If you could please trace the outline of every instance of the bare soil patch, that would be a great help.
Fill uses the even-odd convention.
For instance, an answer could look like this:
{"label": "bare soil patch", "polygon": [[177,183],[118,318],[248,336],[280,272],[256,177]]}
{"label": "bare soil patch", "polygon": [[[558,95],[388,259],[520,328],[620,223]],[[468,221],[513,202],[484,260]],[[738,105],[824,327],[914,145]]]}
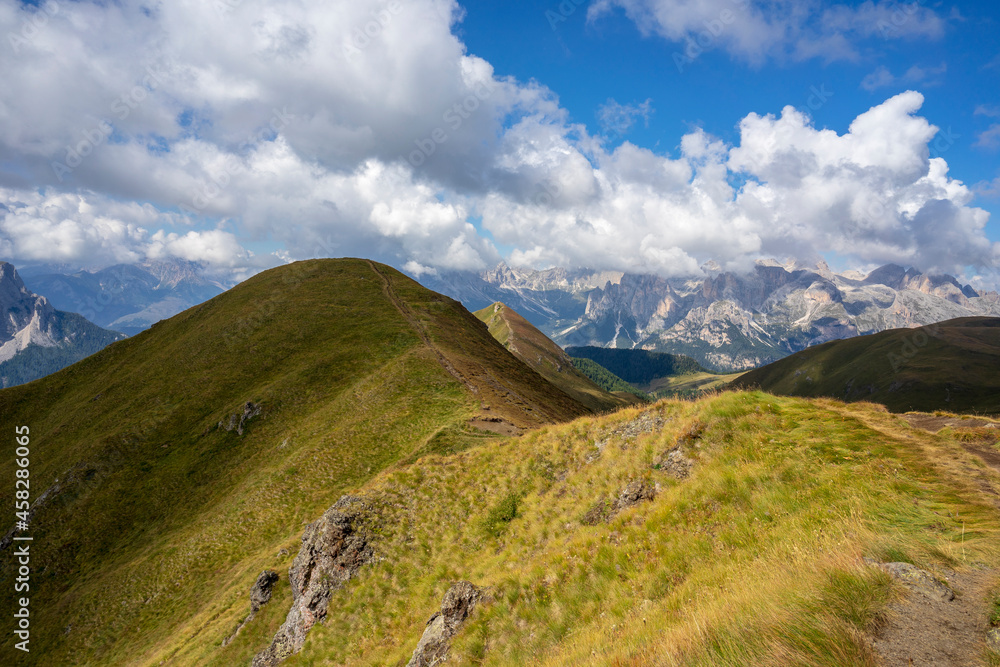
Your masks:
{"label": "bare soil patch", "polygon": [[995,570],[981,568],[962,572],[944,571],[945,582],[957,593],[952,601],[934,600],[915,591],[910,591],[904,600],[891,606],[888,619],[880,634],[873,642],[873,649],[883,667],[985,667],[986,644],[985,640],[988,627],[989,593],[999,577]]}

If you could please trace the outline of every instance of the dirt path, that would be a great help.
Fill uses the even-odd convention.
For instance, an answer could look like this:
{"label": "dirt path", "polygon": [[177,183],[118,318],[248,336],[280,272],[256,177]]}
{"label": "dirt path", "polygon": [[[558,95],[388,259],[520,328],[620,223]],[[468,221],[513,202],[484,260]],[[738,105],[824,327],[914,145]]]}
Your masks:
{"label": "dirt path", "polygon": [[[374,262],[366,260],[373,271],[381,279],[383,292],[386,297],[409,324],[425,346],[433,352],[444,369],[467,388],[474,395],[486,399],[491,390],[496,391],[498,397],[510,396],[513,403],[529,406],[528,402],[511,389],[495,379],[487,372],[484,377],[471,378],[461,373],[432,340],[426,329],[404,301],[398,298],[387,276],[382,273]],[[491,415],[483,415],[468,422],[473,427],[503,435],[516,435],[524,431],[521,427],[503,417]],[[484,383],[483,387],[478,386],[472,379],[477,379]]]}
{"label": "dirt path", "polygon": [[371,260],[367,260],[369,265],[382,281],[383,292],[393,305],[407,321],[424,344],[435,353],[443,367],[454,377],[465,385],[474,395],[479,393],[478,389],[462,375],[458,371],[432,341],[423,326],[416,317],[409,309],[396,295],[388,279]]}
{"label": "dirt path", "polygon": [[988,621],[988,595],[998,579],[998,572],[986,569],[974,569],[960,573],[949,571],[944,572],[948,585],[957,593],[953,601],[933,600],[915,591],[910,592],[904,601],[892,605],[887,625],[872,644],[881,665],[885,667],[985,667],[985,638]]}

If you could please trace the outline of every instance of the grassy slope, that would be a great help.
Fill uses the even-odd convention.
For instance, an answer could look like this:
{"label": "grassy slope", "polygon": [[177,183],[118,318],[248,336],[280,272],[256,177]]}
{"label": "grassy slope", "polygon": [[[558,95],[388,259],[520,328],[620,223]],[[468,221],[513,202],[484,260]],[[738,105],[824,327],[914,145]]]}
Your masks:
{"label": "grassy slope", "polygon": [[[978,487],[1000,488],[1000,478],[948,437],[917,431],[878,406],[776,397],[759,393],[727,393],[693,402],[671,401],[537,430],[516,439],[488,444],[447,457],[429,455],[407,468],[385,472],[358,491],[381,515],[375,547],[382,559],[333,596],[327,621],[313,629],[302,653],[288,660],[287,665],[404,665],[451,581],[462,579],[493,587],[494,601],[476,613],[457,638],[451,652],[456,664],[513,665],[814,665],[875,667],[864,635],[878,625],[899,589],[879,570],[863,565],[861,557],[909,561],[926,568],[1000,566],[1000,513]],[[580,520],[590,507],[617,494],[629,480],[643,477],[661,487],[657,500],[626,510],[606,525],[586,526]],[[697,462],[690,478],[676,482],[652,466],[655,455],[680,443]],[[258,645],[264,644],[290,603],[286,592],[255,631]],[[511,497],[517,498],[516,517],[498,531],[494,518]],[[662,419],[662,426],[642,435],[635,429],[650,417]],[[228,664],[224,652],[206,664]],[[206,637],[218,642],[225,623]]]}
{"label": "grassy slope", "polygon": [[574,367],[593,381],[607,391],[621,394],[625,393],[630,394],[644,401],[650,399],[645,393],[612,373],[599,364],[589,359],[583,358],[571,358]]}
{"label": "grassy slope", "polygon": [[656,397],[690,397],[697,396],[705,392],[716,390],[739,378],[744,373],[721,374],[706,372],[698,372],[662,378],[658,378],[644,388]]}
{"label": "grassy slope", "polygon": [[[0,420],[9,427],[30,425],[32,437],[32,499],[59,482],[58,491],[33,519],[33,649],[54,664],[154,664],[174,654],[182,665],[200,661],[190,651],[214,651],[234,615],[245,614],[247,585],[264,566],[285,567],[291,556],[277,556],[282,547],[295,553],[303,522],[315,519],[342,494],[398,461],[431,451],[450,452],[491,437],[466,427],[469,418],[484,413],[527,428],[587,412],[507,353],[459,303],[428,291],[396,271],[360,260],[326,260],[299,263],[262,273],[230,291],[44,379],[0,392]],[[239,412],[247,400],[264,406],[242,437],[216,427],[219,421]],[[226,656],[248,661],[254,647],[237,643]],[[0,460],[0,476],[13,480],[13,456]],[[0,489],[0,505],[12,507],[13,484]],[[11,558],[2,561],[4,579],[9,582]],[[404,306],[404,316],[386,294]],[[1,599],[10,606],[10,587]]]}
{"label": "grassy slope", "polygon": [[689,357],[638,349],[616,349],[587,346],[567,348],[567,353],[574,357],[587,358],[599,364],[617,376],[639,388],[643,389],[659,379],[672,376],[706,372],[699,364]]}
{"label": "grassy slope", "polygon": [[917,329],[897,329],[867,336],[831,342],[810,348],[746,374],[734,383],[733,387],[758,387],[778,394],[806,396],[828,396],[850,401],[867,400],[882,403],[897,412],[946,410],[956,412],[1000,413],[1000,318],[961,318]]}
{"label": "grassy slope", "polygon": [[491,334],[517,357],[534,369],[547,380],[581,403],[598,412],[621,407],[631,402],[604,390],[575,368],[566,353],[514,310],[498,302],[474,313],[477,318],[486,323]]}

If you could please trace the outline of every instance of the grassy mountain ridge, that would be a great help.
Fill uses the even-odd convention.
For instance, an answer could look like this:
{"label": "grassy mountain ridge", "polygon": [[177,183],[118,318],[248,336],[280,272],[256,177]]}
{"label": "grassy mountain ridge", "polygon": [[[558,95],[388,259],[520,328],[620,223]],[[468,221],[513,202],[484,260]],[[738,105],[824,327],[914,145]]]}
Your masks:
{"label": "grassy mountain ridge", "polygon": [[866,400],[882,403],[895,412],[940,410],[1000,414],[1000,318],[975,317],[956,319],[914,329],[895,329],[867,336],[830,342],[810,348],[741,376],[731,386],[735,388],[757,387],[772,393],[803,396],[828,396],[848,401]]}
{"label": "grassy mountain ridge", "polygon": [[[491,599],[468,620],[453,642],[449,659],[457,664],[534,665],[810,665],[875,667],[869,639],[886,620],[889,605],[904,595],[882,570],[866,565],[862,559],[903,560],[933,570],[1000,566],[1000,513],[978,487],[1000,488],[1000,477],[967,454],[956,440],[919,431],[877,406],[775,397],[760,393],[728,393],[694,402],[668,401],[541,429],[448,456],[430,455],[405,468],[386,471],[354,492],[369,507],[377,527],[374,545],[380,558],[332,596],[326,622],[313,628],[302,651],[285,662],[289,665],[404,665],[452,581],[466,580],[489,589]],[[589,520],[593,510],[606,507],[636,480],[655,491],[655,498],[628,506],[609,519]],[[688,476],[679,478],[658,463],[666,451],[680,451],[692,463]],[[287,594],[266,612],[273,627],[291,602]],[[190,663],[210,652],[197,645],[187,656]],[[228,624],[219,621],[205,631],[217,638]],[[233,664],[222,651],[207,664]]]}
{"label": "grassy mountain ridge", "polygon": [[[361,260],[317,260],[266,271],[225,293],[33,384],[0,391],[0,417],[6,425],[30,425],[32,436],[31,498],[50,492],[32,520],[36,648],[55,664],[143,664],[189,622],[227,600],[232,604],[245,593],[232,588],[235,576],[297,541],[301,523],[319,516],[344,489],[356,486],[386,466],[427,451],[453,451],[494,436],[469,425],[473,418],[518,430],[586,414],[585,408],[549,385],[501,347],[459,303],[426,290],[393,269]],[[249,401],[262,411],[246,423],[242,436],[223,427],[242,415]],[[0,491],[0,502],[13,504],[13,485]],[[12,478],[13,459],[0,461],[0,473]],[[3,559],[4,575],[10,575],[11,560]]]}
{"label": "grassy mountain ridge", "polygon": [[[451,582],[465,580],[488,589],[488,598],[454,637],[450,662],[487,665],[808,665],[874,667],[869,639],[903,591],[861,558],[908,561],[925,568],[1000,571],[1000,514],[990,494],[1000,491],[1000,475],[964,449],[949,431],[931,435],[871,404],[777,397],[758,392],[729,392],[690,402],[669,400],[594,416],[509,353],[471,313],[390,269],[364,260],[326,260],[278,268],[37,383],[0,392],[3,423],[32,426],[32,498],[52,490],[33,519],[33,656],[58,665],[244,665],[268,644],[293,603],[288,571],[302,544],[303,530],[347,493],[363,508],[375,558],[330,596],[327,617],[283,665],[405,665]],[[280,573],[272,599],[231,643],[222,645],[248,613],[250,587],[265,567]],[[499,437],[475,425],[507,425],[518,437]]]}
{"label": "grassy mountain ridge", "polygon": [[501,303],[497,302],[473,314],[486,324],[491,334],[508,350],[535,370],[547,380],[581,403],[598,412],[616,408],[627,405],[630,401],[604,390],[576,368],[566,353],[514,310]]}

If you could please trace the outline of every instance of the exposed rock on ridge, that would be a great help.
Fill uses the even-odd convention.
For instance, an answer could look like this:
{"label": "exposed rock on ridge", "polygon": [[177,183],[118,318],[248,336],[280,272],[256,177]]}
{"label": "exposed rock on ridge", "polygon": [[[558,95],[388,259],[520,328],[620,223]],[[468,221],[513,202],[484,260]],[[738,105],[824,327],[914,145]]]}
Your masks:
{"label": "exposed rock on ridge", "polygon": [[251,663],[253,667],[272,667],[302,648],[307,634],[314,624],[325,618],[331,594],[349,581],[363,565],[372,562],[375,556],[366,531],[361,526],[363,516],[371,510],[365,502],[354,496],[344,496],[319,519],[307,526],[302,538],[303,544],[289,571],[289,580],[293,597],[293,603],[285,621],[274,637],[270,646],[256,655]]}
{"label": "exposed rock on ridge", "polygon": [[279,578],[278,573],[272,570],[265,570],[258,577],[251,589],[250,596],[251,610],[249,614],[239,625],[232,634],[223,641],[223,646],[228,645],[238,634],[243,627],[254,619],[261,607],[269,602],[271,598],[273,587]]}
{"label": "exposed rock on ridge", "polygon": [[484,597],[484,590],[466,581],[461,581],[452,585],[444,597],[440,612],[433,615],[429,621],[419,643],[406,667],[431,667],[446,661],[451,640]]}

